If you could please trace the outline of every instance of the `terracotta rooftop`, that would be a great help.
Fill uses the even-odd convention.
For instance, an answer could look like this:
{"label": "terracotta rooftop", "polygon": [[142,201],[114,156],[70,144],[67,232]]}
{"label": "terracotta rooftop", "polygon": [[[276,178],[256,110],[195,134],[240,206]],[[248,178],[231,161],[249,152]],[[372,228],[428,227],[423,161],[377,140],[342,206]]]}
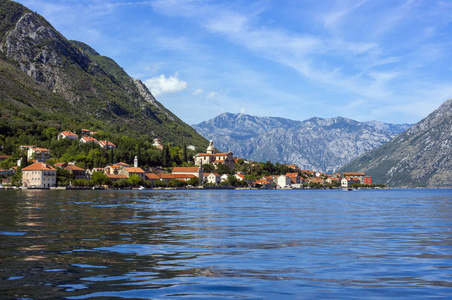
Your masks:
{"label": "terracotta rooftop", "polygon": [[38,162],[35,163],[27,167],[22,169],[24,171],[50,171],[50,170],[54,171],[57,170],[48,165],[44,163]]}

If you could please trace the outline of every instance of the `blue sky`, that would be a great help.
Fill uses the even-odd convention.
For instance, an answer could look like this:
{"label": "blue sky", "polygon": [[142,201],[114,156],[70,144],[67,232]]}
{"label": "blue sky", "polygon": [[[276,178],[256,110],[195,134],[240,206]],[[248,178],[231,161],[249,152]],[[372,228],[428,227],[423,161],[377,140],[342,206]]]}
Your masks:
{"label": "blue sky", "polygon": [[342,1],[338,0],[255,1],[239,0],[218,1],[202,0],[161,0],[139,1],[117,0],[19,0],[22,4],[44,16],[59,31],[68,38],[85,42],[101,54],[112,58],[131,76],[143,81],[159,101],[189,125],[210,119],[224,112],[243,113],[259,116],[269,116],[303,120],[312,117],[329,117],[342,116],[361,121],[375,120],[393,123],[416,123],[452,96],[452,1],[446,0],[363,0]]}

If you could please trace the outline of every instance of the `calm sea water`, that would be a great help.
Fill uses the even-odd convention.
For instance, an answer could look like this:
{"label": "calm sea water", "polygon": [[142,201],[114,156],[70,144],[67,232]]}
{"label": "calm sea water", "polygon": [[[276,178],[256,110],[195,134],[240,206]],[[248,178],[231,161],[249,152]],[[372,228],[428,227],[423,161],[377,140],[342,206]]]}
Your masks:
{"label": "calm sea water", "polygon": [[0,191],[0,298],[42,299],[51,298],[83,299],[92,298],[133,298],[154,299],[173,298],[196,299],[312,299],[445,298],[452,298],[452,190],[423,190],[326,191],[282,190],[176,191]]}

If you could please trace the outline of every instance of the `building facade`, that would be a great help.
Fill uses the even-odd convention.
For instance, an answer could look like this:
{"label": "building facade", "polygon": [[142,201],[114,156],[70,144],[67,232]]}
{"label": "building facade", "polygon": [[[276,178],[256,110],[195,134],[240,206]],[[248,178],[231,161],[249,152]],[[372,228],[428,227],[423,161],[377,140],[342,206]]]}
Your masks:
{"label": "building facade", "polygon": [[22,169],[22,187],[46,188],[55,187],[56,185],[56,169],[53,168],[46,164],[41,162],[37,162],[27,167]]}

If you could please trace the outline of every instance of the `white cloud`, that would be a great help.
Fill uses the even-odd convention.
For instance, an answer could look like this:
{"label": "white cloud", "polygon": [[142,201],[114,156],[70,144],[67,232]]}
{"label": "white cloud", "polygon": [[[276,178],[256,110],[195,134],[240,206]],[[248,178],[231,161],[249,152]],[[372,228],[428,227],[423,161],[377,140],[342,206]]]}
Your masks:
{"label": "white cloud", "polygon": [[201,89],[197,89],[191,93],[194,95],[199,95],[203,93],[203,90]]}
{"label": "white cloud", "polygon": [[187,86],[186,82],[178,78],[176,74],[167,78],[162,73],[162,75],[145,80],[144,83],[149,89],[154,96],[157,97],[163,94],[168,93],[172,93],[179,92],[185,90]]}
{"label": "white cloud", "polygon": [[216,96],[217,94],[217,92],[213,91],[209,93],[208,92],[207,98],[212,98]]}

